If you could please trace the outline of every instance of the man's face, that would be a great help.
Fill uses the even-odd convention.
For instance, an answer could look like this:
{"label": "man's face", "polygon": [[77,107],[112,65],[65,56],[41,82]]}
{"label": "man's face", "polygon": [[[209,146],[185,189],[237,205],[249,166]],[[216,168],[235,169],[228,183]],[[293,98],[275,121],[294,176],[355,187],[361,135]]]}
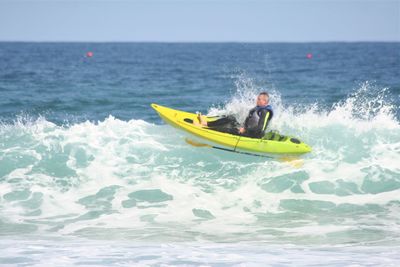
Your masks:
{"label": "man's face", "polygon": [[259,95],[257,98],[257,106],[266,106],[268,103],[268,97],[264,95]]}

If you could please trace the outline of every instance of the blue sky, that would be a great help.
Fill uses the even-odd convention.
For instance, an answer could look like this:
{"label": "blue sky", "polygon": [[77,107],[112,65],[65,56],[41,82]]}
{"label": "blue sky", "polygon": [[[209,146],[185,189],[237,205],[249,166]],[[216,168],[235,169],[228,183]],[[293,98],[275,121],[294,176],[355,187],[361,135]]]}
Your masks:
{"label": "blue sky", "polygon": [[338,0],[334,1],[312,0],[305,1],[297,0],[266,1],[258,0],[245,1],[235,0],[128,0],[122,1],[112,0],[55,0],[51,1],[37,0],[0,0],[0,41],[149,41],[172,42],[298,42],[321,41],[400,41],[400,0],[391,1],[385,0]]}

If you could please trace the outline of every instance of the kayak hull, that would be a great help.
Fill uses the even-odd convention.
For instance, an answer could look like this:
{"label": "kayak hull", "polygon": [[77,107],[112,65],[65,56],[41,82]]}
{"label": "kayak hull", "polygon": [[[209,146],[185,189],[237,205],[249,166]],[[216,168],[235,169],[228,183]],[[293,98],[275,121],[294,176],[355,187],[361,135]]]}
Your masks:
{"label": "kayak hull", "polygon": [[[252,138],[215,131],[206,127],[197,126],[189,121],[198,121],[197,114],[173,109],[155,104],[151,104],[152,107],[164,121],[174,127],[189,133],[211,145],[215,144],[220,145],[233,150],[249,152],[264,155],[298,155],[307,153],[311,151],[311,147],[296,138],[286,136],[281,140],[271,140]],[[207,121],[211,121],[217,119],[216,117],[206,117]]]}

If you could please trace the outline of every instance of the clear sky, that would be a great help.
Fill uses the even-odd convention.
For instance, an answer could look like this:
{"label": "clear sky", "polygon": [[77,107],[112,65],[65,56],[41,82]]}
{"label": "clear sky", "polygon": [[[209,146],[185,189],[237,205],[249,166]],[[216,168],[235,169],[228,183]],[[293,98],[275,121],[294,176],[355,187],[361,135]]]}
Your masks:
{"label": "clear sky", "polygon": [[228,41],[241,42],[281,42],[336,41],[400,41],[400,0],[338,0],[334,1],[318,0],[269,1],[255,0],[246,1],[234,0],[85,0],[54,0],[50,1],[38,0],[0,0],[0,41],[135,41],[186,42],[224,42]]}

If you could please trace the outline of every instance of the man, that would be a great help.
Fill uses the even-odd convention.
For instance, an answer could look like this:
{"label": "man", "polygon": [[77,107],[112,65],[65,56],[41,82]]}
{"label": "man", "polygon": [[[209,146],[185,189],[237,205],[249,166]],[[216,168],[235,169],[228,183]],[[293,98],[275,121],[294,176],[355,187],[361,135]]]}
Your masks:
{"label": "man", "polygon": [[258,96],[256,102],[256,106],[250,110],[242,128],[234,116],[229,116],[218,119],[214,121],[208,122],[207,121],[204,116],[199,115],[198,118],[200,123],[193,121],[195,125],[207,127],[213,130],[232,134],[245,136],[253,138],[262,138],[269,122],[272,118],[273,114],[272,107],[268,105],[269,101],[269,94],[266,92],[261,92]]}

